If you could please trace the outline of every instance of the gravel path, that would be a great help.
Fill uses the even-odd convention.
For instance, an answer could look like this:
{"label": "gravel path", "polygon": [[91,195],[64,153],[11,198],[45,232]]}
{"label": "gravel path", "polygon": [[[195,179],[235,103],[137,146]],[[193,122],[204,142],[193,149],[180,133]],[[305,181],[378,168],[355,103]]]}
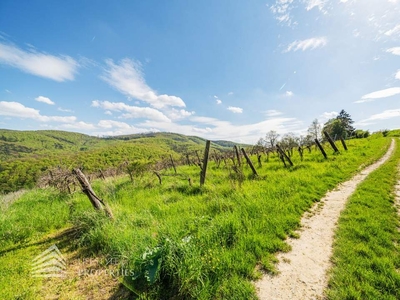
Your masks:
{"label": "gravel path", "polygon": [[292,247],[292,251],[288,253],[281,253],[277,256],[279,260],[277,267],[279,274],[275,276],[265,275],[260,281],[256,282],[257,293],[260,299],[270,300],[281,299],[324,299],[324,291],[327,285],[328,278],[326,274],[331,265],[330,260],[335,229],[341,212],[345,207],[348,198],[355,190],[358,184],[364,180],[369,174],[383,164],[392,155],[395,145],[394,139],[391,144],[386,154],[375,163],[365,168],[351,179],[339,185],[335,190],[328,192],[322,200],[323,206],[318,203],[314,206],[312,213],[304,216],[301,221],[300,239],[289,239],[288,242]]}

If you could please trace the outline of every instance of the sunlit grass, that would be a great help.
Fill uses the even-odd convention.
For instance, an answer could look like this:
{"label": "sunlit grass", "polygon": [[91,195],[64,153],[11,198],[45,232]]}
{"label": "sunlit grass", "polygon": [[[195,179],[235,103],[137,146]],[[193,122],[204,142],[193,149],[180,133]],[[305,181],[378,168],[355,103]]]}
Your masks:
{"label": "sunlit grass", "polygon": [[330,278],[328,293],[329,299],[400,299],[400,250],[399,245],[400,239],[398,214],[394,206],[394,187],[399,177],[397,169],[400,159],[400,147],[398,144],[396,153],[386,164],[371,174],[357,189],[350,199],[345,210],[340,218],[335,240],[333,260],[334,265]]}
{"label": "sunlit grass", "polygon": [[[118,259],[122,267],[134,270],[136,275],[125,278],[125,285],[147,299],[170,298],[181,299],[254,299],[255,292],[251,281],[260,277],[259,269],[274,273],[274,252],[291,250],[284,240],[299,226],[301,216],[330,189],[334,188],[338,183],[349,178],[359,170],[360,166],[372,163],[387,150],[390,140],[373,137],[363,140],[349,141],[349,151],[335,155],[327,149],[329,157],[326,161],[318,151],[305,152],[303,162],[296,151],[292,157],[295,167],[285,169],[277,156],[271,156],[269,162],[263,157],[263,166],[257,168],[259,177],[254,179],[248,166],[243,167],[243,178],[238,175],[222,162],[219,168],[212,161],[209,166],[205,187],[199,188],[199,167],[179,166],[177,175],[171,170],[162,171],[163,184],[159,185],[157,177],[150,173],[132,182],[126,177],[93,182],[93,187],[100,197],[109,203],[115,215],[115,221],[111,221],[96,214],[83,194],[79,193],[54,200],[50,191],[32,191],[9,207],[6,215],[0,217],[0,233],[5,239],[5,248],[39,238],[45,231],[63,227],[73,223],[78,229],[74,244],[87,247],[94,253],[101,253]],[[26,224],[33,224],[30,230],[24,229]],[[188,177],[192,178],[193,186],[189,186]],[[32,210],[29,216],[23,212],[27,209]],[[8,285],[6,280],[0,284],[1,299],[1,285]],[[4,258],[0,255],[0,264]]]}

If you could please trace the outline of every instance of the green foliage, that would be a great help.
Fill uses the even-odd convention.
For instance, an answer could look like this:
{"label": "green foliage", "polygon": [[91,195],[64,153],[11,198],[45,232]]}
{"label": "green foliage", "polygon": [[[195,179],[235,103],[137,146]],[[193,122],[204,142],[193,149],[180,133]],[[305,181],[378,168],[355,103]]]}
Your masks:
{"label": "green foliage", "polygon": [[[203,151],[206,140],[196,137],[189,137],[182,135],[170,133],[157,133],[107,138],[98,138],[77,133],[58,131],[22,131],[0,130],[0,191],[7,193],[21,189],[34,187],[40,177],[48,170],[57,166],[61,166],[72,169],[79,166],[86,173],[96,172],[100,169],[116,168],[126,161],[146,160],[152,162],[159,160],[170,152],[175,158],[182,154],[197,150]],[[226,150],[220,142],[212,144],[213,149]]]}
{"label": "green foliage", "polygon": [[358,129],[360,130],[355,130],[353,137],[356,138],[366,138],[370,136],[370,132],[367,130],[362,130]]}
{"label": "green foliage", "polygon": [[[292,157],[295,167],[285,169],[276,154],[270,154],[269,162],[263,157],[263,167],[258,168],[259,178],[251,179],[249,166],[243,165],[244,179],[231,178],[231,165],[218,167],[212,160],[209,165],[205,187],[198,187],[199,170],[197,166],[179,166],[177,175],[171,170],[160,171],[163,181],[161,186],[154,174],[146,172],[132,183],[127,176],[93,182],[93,190],[110,205],[116,221],[109,221],[94,212],[87,198],[80,192],[56,202],[62,207],[63,216],[58,224],[51,218],[45,227],[39,226],[40,237],[47,229],[74,223],[79,234],[70,242],[84,247],[94,253],[100,253],[119,260],[121,269],[129,271],[124,278],[124,283],[139,294],[142,299],[256,299],[252,281],[260,276],[258,269],[274,272],[275,253],[279,251],[289,251],[290,247],[285,242],[286,237],[299,227],[301,216],[329,190],[356,172],[361,164],[369,165],[385,152],[390,140],[371,136],[366,139],[348,141],[349,151],[333,156],[329,153],[326,161],[316,149],[311,153],[305,152],[303,162],[295,151]],[[7,231],[9,243],[19,243],[19,231],[16,226],[3,229],[2,224],[11,224],[27,208],[18,205],[23,198],[10,204],[7,214],[0,218],[0,235]],[[51,205],[38,205],[35,199],[42,198],[43,203],[49,204],[50,199],[39,195],[32,196],[30,191],[25,197],[30,197],[34,213],[21,219],[20,224],[36,223],[41,218],[36,209],[44,216],[55,214]],[[10,280],[18,272],[14,270],[6,275],[5,280],[0,283],[0,298],[4,298],[1,288],[10,291]],[[35,238],[34,229],[23,241],[27,242]],[[11,257],[4,258],[0,253],[0,266]],[[189,186],[187,177],[193,178],[193,186]],[[45,224],[43,220],[37,224]]]}
{"label": "green foliage", "polygon": [[324,124],[323,131],[326,131],[332,137],[341,137],[345,138],[350,137],[353,133],[355,129],[351,124],[355,123],[354,122],[351,118],[351,117],[346,111],[342,110],[341,111],[337,117],[329,120]]}
{"label": "green foliage", "polygon": [[398,229],[399,219],[394,205],[394,197],[393,190],[399,176],[397,170],[400,159],[400,148],[397,144],[397,150],[391,160],[374,172],[363,182],[359,186],[350,199],[345,210],[340,217],[338,229],[336,233],[333,258],[334,266],[329,284],[328,295],[330,299],[400,299],[400,275],[398,271],[400,267],[400,233]]}

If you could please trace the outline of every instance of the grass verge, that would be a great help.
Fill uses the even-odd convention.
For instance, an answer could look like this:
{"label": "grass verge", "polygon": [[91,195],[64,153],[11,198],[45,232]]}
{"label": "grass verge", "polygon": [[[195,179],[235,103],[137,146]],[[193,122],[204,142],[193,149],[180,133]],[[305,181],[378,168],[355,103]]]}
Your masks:
{"label": "grass verge", "polygon": [[394,189],[396,182],[399,178],[397,169],[400,159],[400,148],[398,144],[395,153],[388,162],[372,173],[360,185],[350,199],[340,218],[334,244],[334,252],[332,260],[334,265],[331,271],[327,294],[329,299],[364,299],[400,299],[400,250],[399,245],[400,239],[398,214],[394,205],[395,198]]}

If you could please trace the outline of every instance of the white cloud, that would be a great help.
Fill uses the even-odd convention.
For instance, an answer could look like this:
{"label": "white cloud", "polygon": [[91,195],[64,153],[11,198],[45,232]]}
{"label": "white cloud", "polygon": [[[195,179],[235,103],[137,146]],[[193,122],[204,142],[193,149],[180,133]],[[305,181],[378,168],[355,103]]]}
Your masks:
{"label": "white cloud", "polygon": [[73,122],[77,121],[75,116],[65,116],[67,117],[59,116],[45,116],[40,114],[40,111],[32,108],[26,107],[22,104],[17,102],[10,102],[0,101],[0,115],[5,116],[11,117],[26,118],[33,119],[42,122],[59,122],[64,123]]}
{"label": "white cloud", "polygon": [[235,113],[242,113],[243,111],[243,109],[242,108],[229,106],[227,109],[232,112]]}
{"label": "white cloud", "polygon": [[98,124],[99,127],[108,129],[116,127],[116,128],[120,128],[125,129],[131,128],[132,127],[128,124],[124,122],[122,122],[111,120],[100,120]]}
{"label": "white cloud", "polygon": [[306,9],[308,11],[314,8],[315,7],[316,7],[320,10],[323,10],[324,6],[326,2],[327,1],[319,0],[309,0],[305,3],[307,4]]}
{"label": "white cloud", "polygon": [[233,92],[229,92],[228,94],[229,96],[235,94]]}
{"label": "white cloud", "polygon": [[321,123],[324,123],[329,120],[336,117],[338,114],[338,112],[334,111],[330,111],[332,112],[325,112],[318,117],[320,118],[318,118]]}
{"label": "white cloud", "polygon": [[70,109],[65,109],[61,107],[58,107],[57,111],[58,110],[59,111],[73,113],[74,111]]}
{"label": "white cloud", "polygon": [[363,96],[362,96],[361,100],[358,100],[353,103],[358,103],[371,102],[375,100],[376,99],[390,97],[395,95],[400,94],[400,87],[393,87],[395,88],[390,88],[382,90],[367,94]]}
{"label": "white cloud", "polygon": [[44,103],[51,105],[54,105],[55,104],[52,100],[47,97],[41,96],[39,96],[35,98],[36,101]]}
{"label": "white cloud", "polygon": [[75,60],[68,56],[56,56],[31,50],[25,51],[13,45],[8,45],[0,42],[0,63],[12,66],[28,73],[61,82],[68,80],[73,80],[79,66],[79,65]]}
{"label": "white cloud", "polygon": [[284,114],[282,112],[275,110],[267,110],[266,112],[265,110],[265,114],[267,117],[271,117],[280,115]]}
{"label": "white cloud", "polygon": [[112,112],[108,110],[104,112],[106,115],[112,115]]}
{"label": "white cloud", "polygon": [[400,47],[392,47],[394,48],[390,48],[386,50],[386,52],[391,53],[394,55],[399,55],[400,57]]}
{"label": "white cloud", "polygon": [[399,80],[400,80],[400,71],[399,69],[396,73],[395,78]]}
{"label": "white cloud", "polygon": [[174,108],[173,109],[167,112],[166,113],[171,120],[178,120],[186,118],[196,113],[194,111],[190,112],[183,109],[178,110]]}
{"label": "white cloud", "polygon": [[74,129],[81,130],[85,131],[92,130],[96,129],[96,126],[90,123],[82,122],[84,121],[81,121],[77,122],[73,122],[61,125],[60,127],[67,129]]}
{"label": "white cloud", "polygon": [[296,51],[301,50],[303,51],[308,50],[314,50],[314,49],[326,46],[326,45],[328,41],[326,37],[315,37],[317,38],[312,38],[304,40],[296,41],[292,42],[287,48],[284,52]]}
{"label": "white cloud", "polygon": [[106,129],[108,131],[104,131],[94,132],[94,134],[104,136],[110,136],[119,135],[132,134],[153,131],[151,132],[156,132],[160,130],[154,129],[148,129],[138,128],[134,126],[128,124],[124,122],[122,122],[111,120],[100,120],[97,125],[98,127],[102,129]]}
{"label": "white cloud", "polygon": [[274,4],[270,6],[270,9],[272,13],[273,13],[275,17],[280,23],[284,23],[290,26],[292,25],[292,18],[290,13],[293,8],[292,4],[294,0],[276,0]]}
{"label": "white cloud", "polygon": [[290,97],[291,97],[295,94],[291,91],[286,91],[285,96]]}
{"label": "white cloud", "polygon": [[137,125],[143,128],[154,128],[169,132],[176,132],[188,135],[196,135],[201,134],[203,137],[215,140],[227,139],[239,142],[254,143],[261,137],[265,135],[266,130],[274,130],[281,134],[289,132],[298,132],[302,125],[302,122],[294,118],[271,118],[264,121],[251,124],[239,125],[235,125],[227,121],[224,121],[208,117],[197,116],[189,119],[196,124],[192,125],[184,125],[173,123],[167,123],[148,121]]}
{"label": "white cloud", "polygon": [[387,36],[392,36],[394,34],[400,33],[400,24],[397,25],[391,29],[385,32],[384,34]]}
{"label": "white cloud", "polygon": [[104,109],[104,110],[121,112],[123,111],[128,113],[122,114],[121,118],[144,118],[153,120],[157,121],[170,122],[169,118],[161,112],[153,108],[147,107],[130,106],[122,102],[114,102],[94,100],[91,106],[94,107],[98,107]]}
{"label": "white cloud", "polygon": [[223,102],[219,99],[216,99],[216,102],[218,105],[222,103]]}
{"label": "white cloud", "polygon": [[394,109],[390,110],[386,110],[381,113],[375,114],[368,118],[355,123],[355,125],[360,126],[365,126],[370,125],[376,123],[376,121],[384,120],[397,117],[400,117],[400,109]]}
{"label": "white cloud", "polygon": [[120,61],[119,64],[114,63],[111,59],[106,59],[107,68],[104,69],[104,72],[101,78],[122,93],[128,96],[142,101],[148,103],[152,106],[159,109],[164,107],[171,106],[184,107],[186,106],[184,102],[180,97],[163,94],[164,95],[159,95],[146,84],[141,68],[139,63],[127,58]]}

